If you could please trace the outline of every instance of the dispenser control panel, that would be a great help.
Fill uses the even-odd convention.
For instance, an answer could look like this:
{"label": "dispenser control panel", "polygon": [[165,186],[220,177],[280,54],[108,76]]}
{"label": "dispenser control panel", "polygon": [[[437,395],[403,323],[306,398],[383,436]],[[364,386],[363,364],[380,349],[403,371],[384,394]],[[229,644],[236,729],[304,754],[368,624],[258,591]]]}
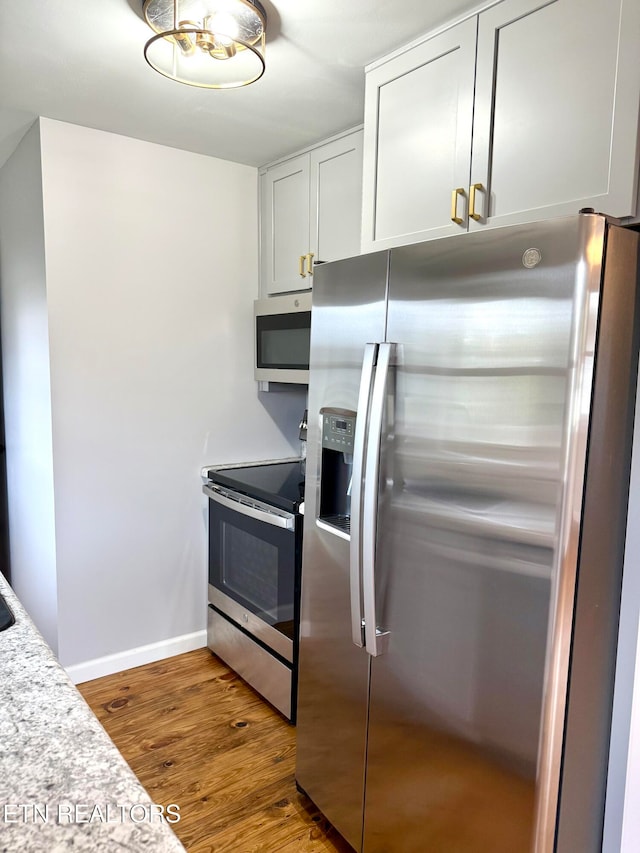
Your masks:
{"label": "dispenser control panel", "polygon": [[334,411],[322,411],[322,447],[325,448],[352,454],[354,449],[355,422],[356,418],[355,413],[340,412]]}

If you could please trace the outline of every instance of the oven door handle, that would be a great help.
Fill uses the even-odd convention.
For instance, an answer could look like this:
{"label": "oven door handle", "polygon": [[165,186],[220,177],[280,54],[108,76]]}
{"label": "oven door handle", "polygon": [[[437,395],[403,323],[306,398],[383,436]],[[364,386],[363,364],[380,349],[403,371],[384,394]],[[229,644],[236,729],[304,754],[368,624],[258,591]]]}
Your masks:
{"label": "oven door handle", "polygon": [[241,500],[230,497],[220,492],[208,484],[203,484],[203,491],[207,497],[225,507],[259,521],[287,530],[294,530],[295,526],[295,515],[275,509],[271,510],[261,509],[256,506]]}

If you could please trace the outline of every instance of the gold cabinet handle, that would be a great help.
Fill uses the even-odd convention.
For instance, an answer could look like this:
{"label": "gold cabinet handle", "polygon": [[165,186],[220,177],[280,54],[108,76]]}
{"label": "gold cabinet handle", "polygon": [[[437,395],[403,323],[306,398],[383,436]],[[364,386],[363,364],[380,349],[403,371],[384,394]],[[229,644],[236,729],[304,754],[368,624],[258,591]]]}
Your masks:
{"label": "gold cabinet handle", "polygon": [[314,253],[309,253],[306,255],[307,265],[307,274],[312,277],[313,275],[313,263]]}
{"label": "gold cabinet handle", "polygon": [[465,193],[464,188],[459,188],[452,190],[451,201],[451,219],[454,223],[459,224],[463,224],[463,219],[457,215],[457,206],[458,196],[462,196],[464,198]]}
{"label": "gold cabinet handle", "polygon": [[306,273],[304,268],[305,262],[305,255],[301,255],[300,257],[299,255],[299,274],[301,277],[305,277]]}
{"label": "gold cabinet handle", "polygon": [[476,212],[475,207],[476,190],[484,191],[483,183],[475,183],[470,186],[469,205],[469,216],[477,221],[481,219],[480,213]]}

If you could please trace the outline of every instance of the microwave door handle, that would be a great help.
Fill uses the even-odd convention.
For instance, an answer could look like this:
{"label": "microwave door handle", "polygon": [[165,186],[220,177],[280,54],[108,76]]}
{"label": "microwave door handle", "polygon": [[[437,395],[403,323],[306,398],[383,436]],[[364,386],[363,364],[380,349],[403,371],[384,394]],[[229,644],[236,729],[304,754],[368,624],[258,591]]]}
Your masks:
{"label": "microwave door handle", "polygon": [[368,431],[369,407],[374,371],[378,350],[378,343],[366,343],[364,352],[357,408],[354,442],[351,495],[350,546],[350,593],[352,640],[355,645],[362,648],[365,644],[363,627],[362,570],[362,511],[364,460]]}
{"label": "microwave door handle", "polygon": [[362,537],[362,576],[366,650],[373,657],[383,654],[386,650],[390,633],[377,627],[375,577],[379,482],[381,441],[389,372],[395,345],[383,342],[380,346],[371,402],[369,433],[365,465],[364,482]]}
{"label": "microwave door handle", "polygon": [[271,511],[267,511],[228,496],[222,494],[208,484],[203,484],[203,491],[207,497],[223,506],[248,517],[287,530],[294,530],[295,524],[295,518],[292,514],[275,510]]}

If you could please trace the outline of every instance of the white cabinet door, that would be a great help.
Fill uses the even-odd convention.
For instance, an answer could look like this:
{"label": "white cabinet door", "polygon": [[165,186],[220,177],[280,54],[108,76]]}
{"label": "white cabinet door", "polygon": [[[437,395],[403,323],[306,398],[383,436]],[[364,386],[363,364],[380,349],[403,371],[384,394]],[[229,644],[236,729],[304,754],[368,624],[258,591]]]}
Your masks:
{"label": "white cabinet door", "polygon": [[470,229],[569,215],[587,206],[620,218],[635,214],[636,202],[639,80],[640,10],[639,0],[506,0],[479,15],[471,184],[478,184],[476,219],[470,219]]}
{"label": "white cabinet door", "polygon": [[321,146],[310,152],[311,209],[310,216],[310,251],[314,254],[314,262],[326,262],[357,255],[360,251],[361,216],[362,206],[362,130]]}
{"label": "white cabinet door", "polygon": [[[471,18],[377,67],[367,74],[365,100],[364,176],[362,251],[381,249],[466,230],[466,194],[469,185],[477,18]],[[451,200],[456,188],[460,188],[457,217],[462,221],[455,223],[451,217]]]}
{"label": "white cabinet door", "polygon": [[308,251],[309,239],[310,186],[309,177],[309,156],[305,154],[287,161],[268,170],[261,178],[261,260],[263,292],[270,294],[303,289],[310,286],[310,282],[301,269],[301,261]]}
{"label": "white cabinet door", "polygon": [[358,129],[333,139],[306,152],[266,169],[260,176],[261,295],[266,295],[306,289],[312,287],[313,261],[330,261],[359,254],[362,202],[362,130]]}

